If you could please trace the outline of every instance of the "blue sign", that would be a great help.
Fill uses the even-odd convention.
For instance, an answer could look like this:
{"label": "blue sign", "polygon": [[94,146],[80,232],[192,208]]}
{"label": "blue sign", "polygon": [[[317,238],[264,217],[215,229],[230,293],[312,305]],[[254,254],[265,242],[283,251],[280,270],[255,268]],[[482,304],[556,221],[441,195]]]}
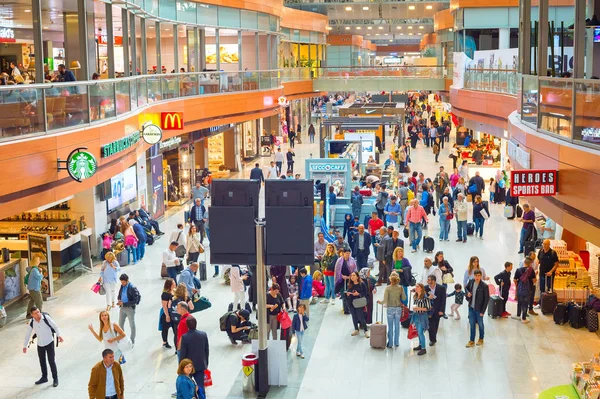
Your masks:
{"label": "blue sign", "polygon": [[347,169],[347,164],[332,164],[327,163],[323,164],[310,164],[310,171],[313,172],[325,172],[342,171],[346,171]]}

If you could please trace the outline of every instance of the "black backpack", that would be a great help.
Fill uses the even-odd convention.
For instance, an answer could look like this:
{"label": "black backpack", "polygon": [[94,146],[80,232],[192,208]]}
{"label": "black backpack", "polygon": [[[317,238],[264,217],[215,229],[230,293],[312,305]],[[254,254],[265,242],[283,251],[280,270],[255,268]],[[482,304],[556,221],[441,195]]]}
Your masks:
{"label": "black backpack", "polygon": [[[45,312],[41,312],[42,318],[42,319],[45,323],[50,329],[52,334],[53,340],[54,340],[56,333],[54,329],[50,324],[46,316],[49,316],[49,314]],[[28,345],[28,348],[37,338],[37,334],[33,334],[30,341]],[[29,324],[29,325],[33,330],[33,324],[34,320],[32,319]],[[56,346],[58,347],[59,342],[57,338],[56,341]]]}

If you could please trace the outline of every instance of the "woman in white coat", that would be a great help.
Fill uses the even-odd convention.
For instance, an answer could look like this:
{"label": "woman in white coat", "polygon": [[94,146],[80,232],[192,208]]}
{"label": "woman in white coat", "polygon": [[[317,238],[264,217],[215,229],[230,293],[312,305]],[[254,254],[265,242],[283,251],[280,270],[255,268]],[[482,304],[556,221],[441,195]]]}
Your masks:
{"label": "woman in white coat", "polygon": [[111,308],[114,308],[117,297],[116,290],[117,283],[120,270],[120,266],[113,252],[107,252],[105,255],[105,259],[102,264],[100,275],[98,282],[102,284],[105,291],[106,302],[107,306],[106,309],[108,312]]}
{"label": "woman in white coat", "polygon": [[234,312],[237,308],[238,304],[240,304],[240,309],[244,310],[245,306],[245,290],[244,281],[249,277],[246,275],[242,276],[241,271],[239,265],[232,265],[230,272],[230,283],[231,289],[234,294],[233,307]]}

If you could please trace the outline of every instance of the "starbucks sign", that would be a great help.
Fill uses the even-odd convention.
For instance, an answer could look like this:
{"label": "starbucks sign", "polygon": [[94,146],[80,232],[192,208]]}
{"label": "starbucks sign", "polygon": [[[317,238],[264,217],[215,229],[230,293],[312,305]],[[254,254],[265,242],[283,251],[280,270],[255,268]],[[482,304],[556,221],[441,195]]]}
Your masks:
{"label": "starbucks sign", "polygon": [[78,148],[70,153],[66,161],[68,174],[76,181],[80,182],[93,176],[97,169],[97,162],[94,156],[89,152],[81,150],[84,148]]}

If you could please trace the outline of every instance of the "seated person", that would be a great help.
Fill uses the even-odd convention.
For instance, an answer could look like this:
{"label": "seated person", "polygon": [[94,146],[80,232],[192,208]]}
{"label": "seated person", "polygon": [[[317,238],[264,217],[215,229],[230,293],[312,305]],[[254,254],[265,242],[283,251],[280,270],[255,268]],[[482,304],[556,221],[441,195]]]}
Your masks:
{"label": "seated person", "polygon": [[252,326],[249,320],[249,311],[245,310],[239,310],[230,315],[227,321],[227,333],[230,340],[233,345],[237,345],[237,341],[241,341],[244,345],[252,342],[248,339],[248,332]]}

